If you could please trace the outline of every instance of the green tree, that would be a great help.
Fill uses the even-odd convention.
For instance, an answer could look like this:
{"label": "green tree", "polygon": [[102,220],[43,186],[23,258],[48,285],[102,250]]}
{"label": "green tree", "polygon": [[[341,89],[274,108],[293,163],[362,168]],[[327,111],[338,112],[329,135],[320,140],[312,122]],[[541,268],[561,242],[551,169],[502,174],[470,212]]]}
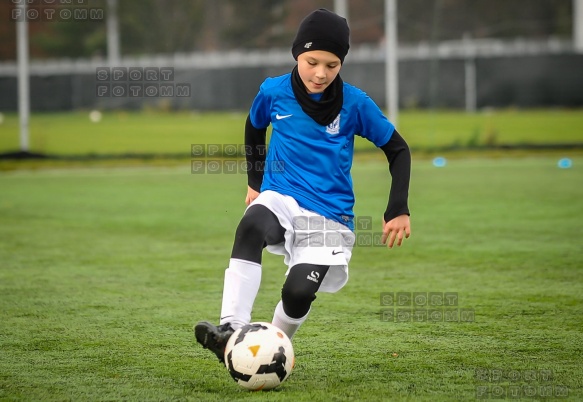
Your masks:
{"label": "green tree", "polygon": [[286,31],[284,23],[289,7],[294,7],[289,1],[281,0],[257,0],[251,1],[229,0],[226,2],[230,9],[231,19],[231,23],[227,25],[222,33],[222,38],[228,47],[247,48],[264,48],[285,46],[289,46],[289,33]]}
{"label": "green tree", "polygon": [[122,54],[172,53],[194,51],[202,29],[205,0],[142,0],[138,1],[132,0],[120,0],[119,5],[119,13]]}

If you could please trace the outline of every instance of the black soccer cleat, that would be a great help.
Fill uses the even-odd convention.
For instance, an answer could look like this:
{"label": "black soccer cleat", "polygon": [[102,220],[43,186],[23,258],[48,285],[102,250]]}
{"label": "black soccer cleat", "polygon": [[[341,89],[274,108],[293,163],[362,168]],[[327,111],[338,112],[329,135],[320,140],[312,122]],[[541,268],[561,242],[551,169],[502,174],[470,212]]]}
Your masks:
{"label": "black soccer cleat", "polygon": [[226,345],[230,337],[234,332],[234,330],[229,323],[217,326],[215,326],[208,322],[202,321],[195,325],[194,329],[194,333],[197,340],[203,347],[212,351],[216,355],[220,362],[224,364],[224,354]]}

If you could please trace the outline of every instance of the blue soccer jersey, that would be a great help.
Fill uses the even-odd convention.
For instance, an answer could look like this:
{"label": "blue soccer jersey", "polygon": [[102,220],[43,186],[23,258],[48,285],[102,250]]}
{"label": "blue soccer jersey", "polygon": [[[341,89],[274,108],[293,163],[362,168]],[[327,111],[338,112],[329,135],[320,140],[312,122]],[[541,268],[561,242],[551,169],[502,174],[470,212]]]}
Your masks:
{"label": "blue soccer jersey", "polygon": [[343,87],[343,105],[340,113],[330,125],[324,126],[317,123],[302,110],[293,93],[290,73],[279,77],[266,79],[261,86],[258,94],[254,100],[250,112],[250,121],[255,128],[262,129],[272,125],[272,132],[269,143],[261,191],[270,190],[293,197],[301,207],[315,212],[325,217],[343,224],[353,230],[353,208],[355,200],[350,170],[352,165],[354,149],[354,136],[358,135],[367,139],[379,147],[385,145],[390,139],[395,128],[369,96],[361,90],[347,83]]}

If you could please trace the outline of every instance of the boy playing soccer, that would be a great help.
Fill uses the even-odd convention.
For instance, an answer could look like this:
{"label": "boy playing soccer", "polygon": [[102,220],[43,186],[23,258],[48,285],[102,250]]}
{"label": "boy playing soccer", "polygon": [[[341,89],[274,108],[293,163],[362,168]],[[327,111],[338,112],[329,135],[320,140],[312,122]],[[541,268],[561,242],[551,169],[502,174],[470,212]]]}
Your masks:
{"label": "boy playing soccer", "polygon": [[[410,235],[408,200],[411,158],[407,144],[377,106],[364,92],[342,81],[339,72],[349,48],[349,28],[345,19],[325,9],[319,9],[308,15],[301,23],[292,47],[292,53],[298,64],[290,74],[265,80],[252,104],[245,128],[245,139],[248,167],[248,190],[245,202],[248,206],[237,228],[229,265],[225,272],[222,306],[219,327],[202,321],[193,328],[197,341],[210,350],[223,362],[225,346],[233,331],[251,322],[252,307],[260,285],[262,253],[264,246],[270,252],[283,255],[288,267],[280,301],[276,306],[272,322],[291,338],[306,319],[318,291],[335,292],[342,288],[348,280],[348,266],[354,242],[353,206],[355,201],[350,171],[353,157],[354,135],[363,136],[385,152],[392,178],[388,204],[383,216],[383,231],[382,242],[391,248]],[[266,144],[266,130],[271,123],[272,133],[267,153],[262,152]]]}

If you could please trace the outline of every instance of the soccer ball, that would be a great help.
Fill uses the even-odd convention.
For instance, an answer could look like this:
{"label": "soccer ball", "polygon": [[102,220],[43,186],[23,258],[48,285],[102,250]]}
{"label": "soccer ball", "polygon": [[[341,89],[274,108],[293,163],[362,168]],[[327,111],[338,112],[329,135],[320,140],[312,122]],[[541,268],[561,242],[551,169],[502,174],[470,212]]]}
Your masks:
{"label": "soccer ball", "polygon": [[290,340],[284,332],[270,323],[256,322],[242,327],[235,331],[230,337],[225,349],[225,360],[228,371],[236,382],[242,387],[249,390],[267,390],[275,388],[288,378],[294,366],[294,351]]}

